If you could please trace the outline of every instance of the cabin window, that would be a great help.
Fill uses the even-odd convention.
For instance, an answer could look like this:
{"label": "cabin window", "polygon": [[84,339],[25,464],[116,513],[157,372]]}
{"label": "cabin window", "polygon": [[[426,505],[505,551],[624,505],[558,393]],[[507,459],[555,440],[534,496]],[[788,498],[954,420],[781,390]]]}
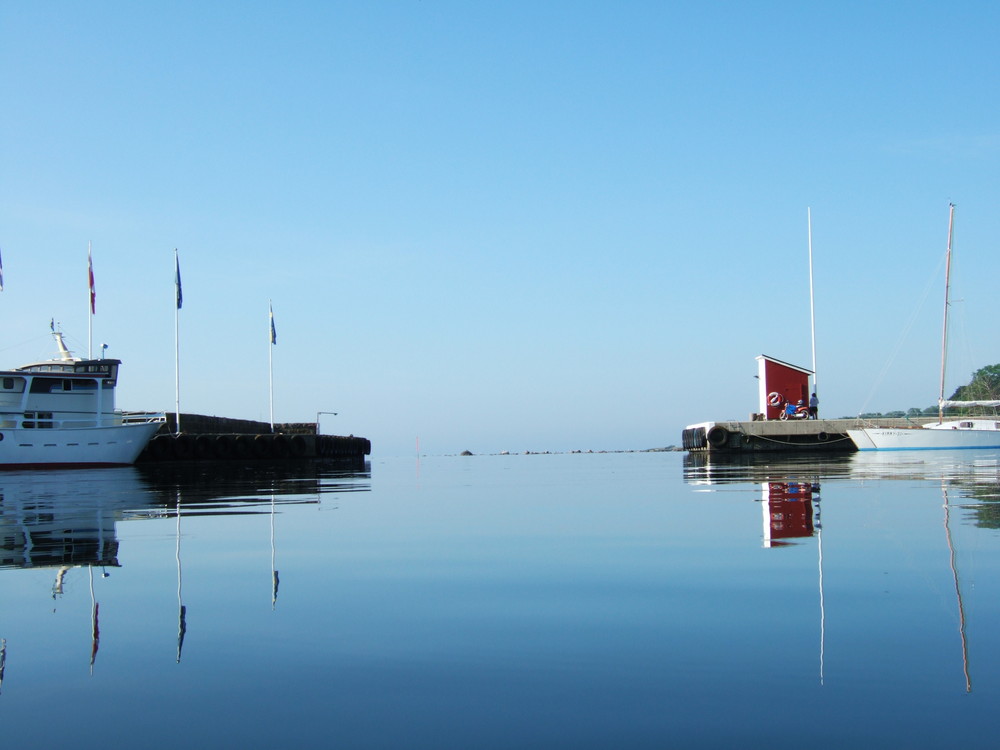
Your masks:
{"label": "cabin window", "polygon": [[53,428],[53,412],[25,412],[22,427],[30,429],[37,428]]}
{"label": "cabin window", "polygon": [[14,379],[10,377],[4,377],[2,384],[4,390],[12,390],[14,383]]}
{"label": "cabin window", "polygon": [[58,381],[53,380],[46,378],[36,378],[31,381],[30,393],[37,394],[51,393],[53,387]]}
{"label": "cabin window", "polygon": [[89,364],[87,365],[82,365],[77,367],[75,371],[79,372],[94,373],[102,375],[109,375],[111,371],[110,365],[101,365]]}
{"label": "cabin window", "polygon": [[967,421],[965,422],[961,422],[960,424],[960,428],[966,429],[970,429],[973,427],[973,423],[971,421]]}

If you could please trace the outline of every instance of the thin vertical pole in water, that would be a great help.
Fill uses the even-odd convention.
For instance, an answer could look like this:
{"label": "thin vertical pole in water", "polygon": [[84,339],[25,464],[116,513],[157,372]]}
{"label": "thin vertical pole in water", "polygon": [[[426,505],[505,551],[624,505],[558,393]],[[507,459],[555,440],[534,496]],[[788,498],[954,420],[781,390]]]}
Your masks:
{"label": "thin vertical pole in water", "polygon": [[817,382],[816,347],[815,322],[814,299],[813,274],[813,257],[812,240],[811,217],[811,208],[807,207],[808,242],[809,264],[810,313],[811,321],[812,359],[813,381],[813,391],[818,393]]}
{"label": "thin vertical pole in water", "polygon": [[950,275],[952,254],[953,224],[955,205],[950,202],[949,212],[948,239],[946,257],[945,292],[942,335],[939,404],[939,425],[943,420],[943,403],[945,396],[945,380],[947,352],[948,327],[950,284]]}

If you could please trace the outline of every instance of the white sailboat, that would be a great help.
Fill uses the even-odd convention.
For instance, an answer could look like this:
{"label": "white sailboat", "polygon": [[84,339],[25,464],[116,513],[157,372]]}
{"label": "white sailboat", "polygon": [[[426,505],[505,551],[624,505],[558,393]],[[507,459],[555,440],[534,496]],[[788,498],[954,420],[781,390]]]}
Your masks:
{"label": "white sailboat", "polygon": [[859,451],[889,450],[1000,449],[1000,418],[962,418],[945,421],[943,417],[944,409],[950,407],[962,408],[975,406],[1000,407],[1000,400],[960,401],[946,400],[944,396],[946,366],[951,263],[954,216],[954,204],[950,204],[948,238],[946,261],[944,319],[943,323],[938,421],[924,425],[904,428],[860,427],[846,430]]}

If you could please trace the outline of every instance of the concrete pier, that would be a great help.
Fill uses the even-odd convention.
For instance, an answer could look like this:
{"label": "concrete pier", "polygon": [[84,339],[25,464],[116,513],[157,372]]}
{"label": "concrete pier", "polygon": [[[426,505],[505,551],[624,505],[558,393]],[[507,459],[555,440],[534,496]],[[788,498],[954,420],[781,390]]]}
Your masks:
{"label": "concrete pier", "polygon": [[[728,421],[707,422],[689,426],[683,430],[681,447],[690,452],[716,452],[723,453],[758,452],[854,452],[856,448],[846,432],[849,428],[873,425],[873,420],[849,419]],[[878,425],[888,427],[911,427],[936,421],[936,417],[877,419]]]}
{"label": "concrete pier", "polygon": [[276,424],[273,433],[269,424],[245,420],[235,420],[221,417],[181,414],[182,431],[177,435],[175,415],[169,415],[167,422],[139,456],[138,462],[239,460],[248,461],[311,459],[332,459],[355,468],[364,469],[365,456],[371,455],[371,443],[367,438],[316,434],[316,424],[309,423]]}

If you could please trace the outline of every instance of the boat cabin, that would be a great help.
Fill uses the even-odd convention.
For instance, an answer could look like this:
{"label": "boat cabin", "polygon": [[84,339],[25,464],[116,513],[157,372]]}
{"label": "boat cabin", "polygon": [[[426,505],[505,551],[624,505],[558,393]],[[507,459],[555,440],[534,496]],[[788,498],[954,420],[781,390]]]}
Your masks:
{"label": "boat cabin", "polygon": [[121,422],[121,417],[115,413],[115,391],[120,359],[74,359],[64,347],[60,346],[61,358],[28,364],[8,371],[0,371],[0,429],[24,428],[37,429],[94,427]]}

